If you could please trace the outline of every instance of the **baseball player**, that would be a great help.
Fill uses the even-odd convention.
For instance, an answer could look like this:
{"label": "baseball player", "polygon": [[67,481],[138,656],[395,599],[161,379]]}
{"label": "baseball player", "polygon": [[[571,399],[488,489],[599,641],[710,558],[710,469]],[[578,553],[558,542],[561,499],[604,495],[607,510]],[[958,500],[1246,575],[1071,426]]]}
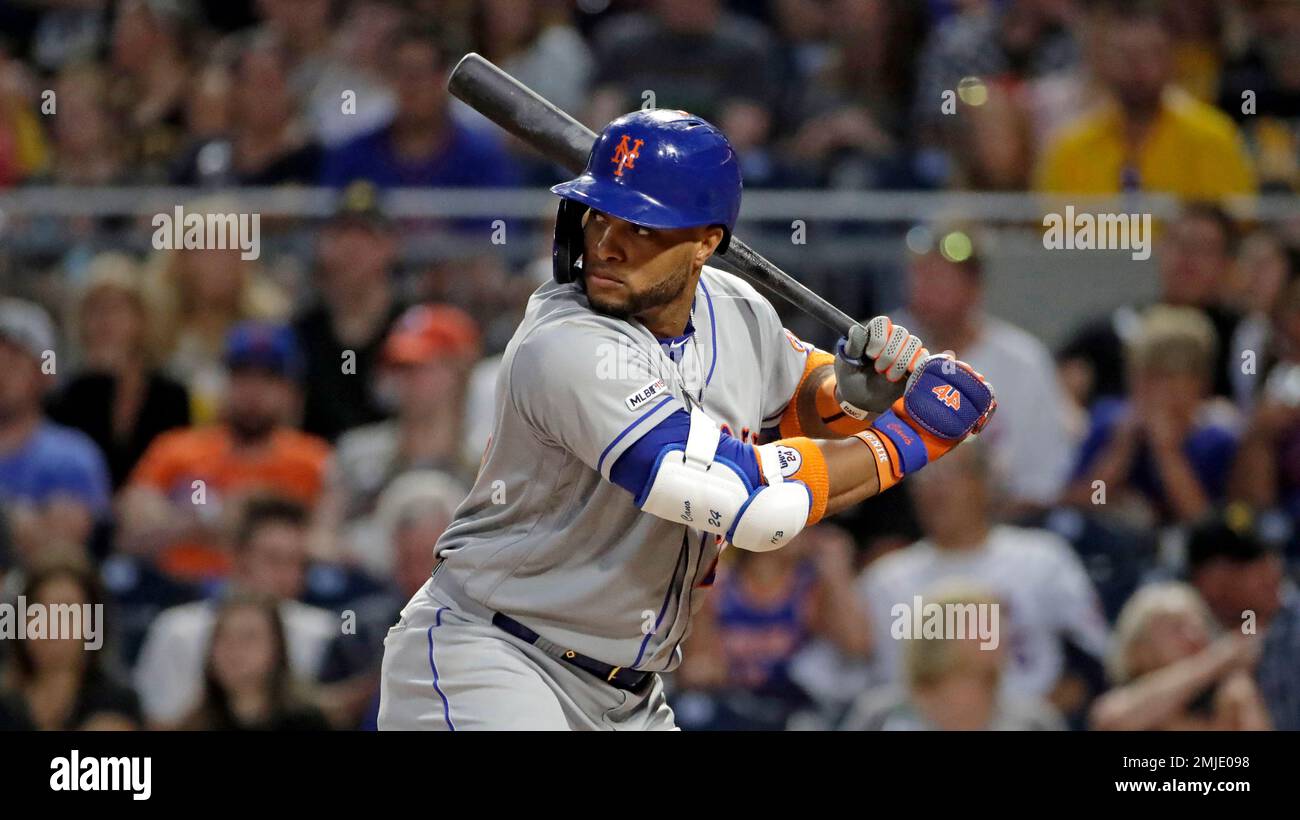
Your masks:
{"label": "baseball player", "polygon": [[379,721],[380,729],[673,729],[660,675],[678,665],[691,618],[710,586],[719,554],[727,545],[755,552],[781,548],[808,525],[888,488],[981,429],[995,409],[993,392],[980,375],[948,354],[930,355],[919,340],[883,316],[853,327],[833,357],[784,331],[773,307],[747,283],[704,263],[727,246],[739,212],[742,185],[736,154],[717,128],[682,111],[651,110],[621,116],[601,132],[582,176],[551,189],[561,197],[555,233],[554,280],[538,289],[502,359],[492,437],[473,488],[435,548],[437,567],[385,638]]}

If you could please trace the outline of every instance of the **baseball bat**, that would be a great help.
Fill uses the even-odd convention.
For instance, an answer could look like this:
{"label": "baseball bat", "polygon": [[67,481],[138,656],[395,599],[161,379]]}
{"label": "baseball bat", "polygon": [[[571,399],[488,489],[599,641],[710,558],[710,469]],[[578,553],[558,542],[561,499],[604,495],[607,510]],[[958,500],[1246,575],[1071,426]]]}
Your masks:
{"label": "baseball bat", "polygon": [[[584,169],[597,135],[583,125],[481,55],[471,52],[461,59],[448,77],[448,89],[455,96],[557,164],[575,173]],[[852,318],[803,285],[734,235],[726,252],[720,254],[749,282],[767,288],[841,336],[846,336],[854,322]]]}

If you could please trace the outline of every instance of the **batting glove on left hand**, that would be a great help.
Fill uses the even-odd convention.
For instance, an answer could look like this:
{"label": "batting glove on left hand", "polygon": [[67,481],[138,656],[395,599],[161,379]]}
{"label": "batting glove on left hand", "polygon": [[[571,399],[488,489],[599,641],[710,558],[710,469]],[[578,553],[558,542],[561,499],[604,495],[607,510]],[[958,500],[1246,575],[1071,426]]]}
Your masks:
{"label": "batting glove on left hand", "polygon": [[908,333],[907,328],[895,324],[886,316],[880,315],[864,324],[857,324],[850,328],[848,335],[837,343],[834,367],[836,376],[836,398],[845,414],[861,421],[869,414],[878,414],[887,410],[902,396],[910,374],[918,363],[929,354],[919,338]]}

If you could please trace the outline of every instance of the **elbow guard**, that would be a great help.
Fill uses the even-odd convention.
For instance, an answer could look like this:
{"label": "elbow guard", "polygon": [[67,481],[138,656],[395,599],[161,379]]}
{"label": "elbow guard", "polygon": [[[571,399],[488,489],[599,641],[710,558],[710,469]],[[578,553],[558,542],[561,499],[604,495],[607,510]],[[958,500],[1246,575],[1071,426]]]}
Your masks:
{"label": "elbow guard", "polygon": [[722,431],[700,408],[693,408],[686,446],[671,443],[659,454],[652,481],[636,502],[643,511],[720,535],[740,549],[763,551],[781,548],[819,515],[825,504],[825,493],[818,506],[812,488],[797,477],[805,462],[817,460],[820,464],[821,483],[825,485],[825,464],[815,446],[808,442],[817,459],[804,456],[804,449],[781,441],[755,449],[765,483],[754,487],[739,466],[716,455]]}

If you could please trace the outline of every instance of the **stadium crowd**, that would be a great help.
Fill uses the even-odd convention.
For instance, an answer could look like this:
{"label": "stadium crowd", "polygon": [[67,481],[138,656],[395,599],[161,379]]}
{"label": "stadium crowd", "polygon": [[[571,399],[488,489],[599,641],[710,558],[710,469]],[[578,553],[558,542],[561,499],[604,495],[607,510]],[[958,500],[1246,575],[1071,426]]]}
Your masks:
{"label": "stadium crowd", "polygon": [[[1234,206],[1259,193],[1294,194],[1300,181],[1300,4],[1291,0],[230,0],[0,0],[0,190],[182,185],[191,212],[235,211],[242,188],[321,185],[339,191],[338,204],[288,266],[222,249],[107,250],[82,242],[113,220],[79,218],[58,224],[76,250],[39,260],[0,248],[0,597],[12,603],[104,603],[110,638],[99,652],[72,641],[0,640],[0,728],[373,729],[383,634],[434,567],[431,549],[472,482],[491,429],[497,362],[532,290],[550,274],[548,247],[526,266],[506,264],[484,237],[482,253],[414,267],[402,251],[411,234],[488,236],[469,222],[401,221],[384,207],[389,188],[536,188],[565,176],[451,101],[445,75],[461,53],[477,50],[594,128],[642,104],[688,109],[720,125],[739,151],[747,188],[1172,193],[1183,205],[1160,230],[1149,273],[1159,294],[1082,323],[1057,350],[988,310],[980,224],[931,224],[902,260],[904,303],[869,306],[972,364],[997,387],[1000,410],[982,436],[893,490],[814,528],[772,554],[729,550],[669,684],[679,724],[688,729],[1300,729],[1300,217],[1263,224]],[[998,606],[999,642],[896,634],[916,598],[959,606]],[[7,212],[0,236],[54,227]],[[952,235],[971,242],[969,253],[949,253]]]}

